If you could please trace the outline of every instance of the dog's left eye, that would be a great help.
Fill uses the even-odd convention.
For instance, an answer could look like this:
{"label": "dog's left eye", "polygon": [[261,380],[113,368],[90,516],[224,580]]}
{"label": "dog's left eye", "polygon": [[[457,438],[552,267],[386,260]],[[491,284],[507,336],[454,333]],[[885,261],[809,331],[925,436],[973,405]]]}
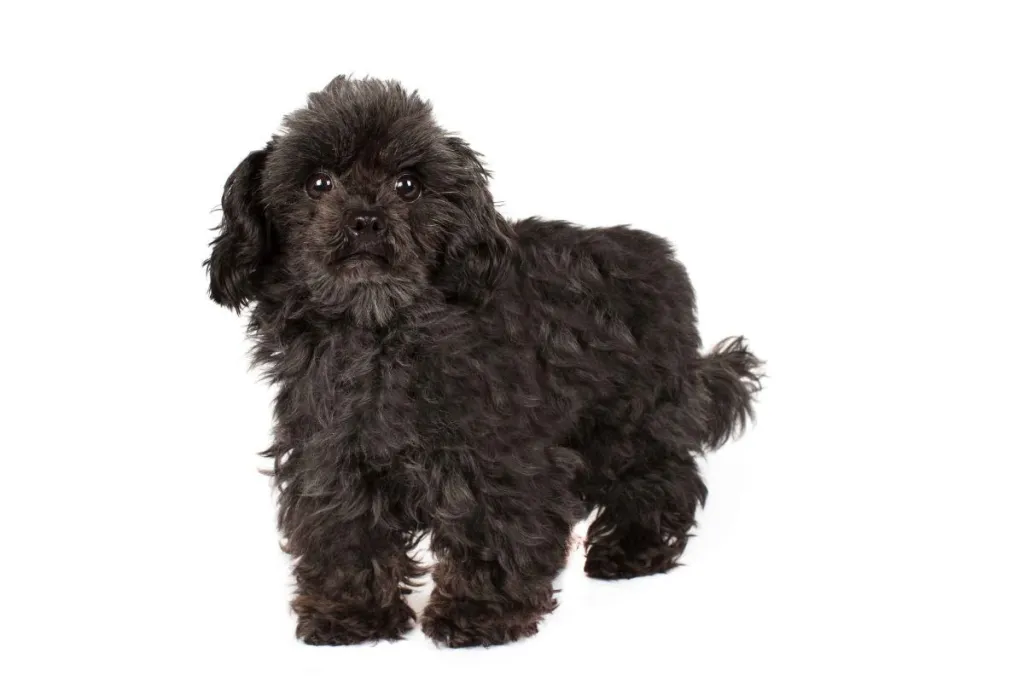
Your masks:
{"label": "dog's left eye", "polygon": [[398,177],[395,184],[395,191],[404,201],[412,201],[420,196],[422,189],[422,185],[416,177],[407,173]]}

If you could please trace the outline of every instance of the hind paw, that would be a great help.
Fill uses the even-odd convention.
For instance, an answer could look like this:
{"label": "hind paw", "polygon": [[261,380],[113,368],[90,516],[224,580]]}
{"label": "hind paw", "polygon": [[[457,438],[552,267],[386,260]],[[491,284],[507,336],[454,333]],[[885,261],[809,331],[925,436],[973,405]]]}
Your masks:
{"label": "hind paw", "polygon": [[666,572],[676,567],[683,547],[672,545],[662,544],[639,548],[624,549],[620,544],[597,543],[588,547],[584,569],[587,575],[596,579],[610,580],[627,579]]}

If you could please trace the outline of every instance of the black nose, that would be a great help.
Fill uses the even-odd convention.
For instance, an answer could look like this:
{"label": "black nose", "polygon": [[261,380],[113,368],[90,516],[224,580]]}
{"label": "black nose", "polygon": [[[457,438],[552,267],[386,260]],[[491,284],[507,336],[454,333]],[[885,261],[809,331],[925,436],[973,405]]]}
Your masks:
{"label": "black nose", "polygon": [[379,214],[374,211],[359,211],[352,214],[348,222],[348,229],[353,237],[361,239],[370,239],[381,235],[385,228],[384,222]]}

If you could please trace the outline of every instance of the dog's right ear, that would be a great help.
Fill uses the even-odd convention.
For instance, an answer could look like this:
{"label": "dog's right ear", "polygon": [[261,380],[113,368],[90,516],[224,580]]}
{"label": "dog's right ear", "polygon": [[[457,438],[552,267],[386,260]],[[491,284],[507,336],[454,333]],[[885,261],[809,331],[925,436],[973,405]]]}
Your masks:
{"label": "dog's right ear", "polygon": [[214,301],[238,312],[255,296],[271,254],[272,238],[270,222],[260,196],[260,182],[266,160],[272,144],[264,149],[250,153],[231,174],[225,184],[222,200],[223,219],[218,227],[219,232],[211,244],[213,253],[205,263],[210,277],[209,294]]}

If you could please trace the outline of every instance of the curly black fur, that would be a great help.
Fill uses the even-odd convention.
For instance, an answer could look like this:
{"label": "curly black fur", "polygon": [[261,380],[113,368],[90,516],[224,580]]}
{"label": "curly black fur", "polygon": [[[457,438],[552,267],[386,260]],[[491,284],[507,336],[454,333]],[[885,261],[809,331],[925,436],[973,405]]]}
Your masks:
{"label": "curly black fur", "polygon": [[753,397],[761,388],[760,361],[748,350],[742,337],[735,337],[718,342],[703,359],[701,379],[706,391],[706,411],[705,431],[702,441],[709,450],[720,448],[732,434],[740,435],[753,417]]}
{"label": "curly black fur", "polygon": [[[424,533],[430,532],[436,586],[421,621],[427,636],[448,646],[495,645],[530,635],[556,605],[551,582],[564,565],[572,526],[595,508],[600,510],[588,533],[586,571],[596,578],[626,578],[665,571],[675,566],[706,493],[694,456],[719,445],[750,416],[759,363],[737,339],[701,357],[691,282],[664,239],[625,226],[591,229],[534,219],[511,223],[496,212],[482,162],[466,144],[435,125],[428,103],[394,83],[339,77],[285,120],[282,132],[240,164],[224,186],[223,219],[208,262],[213,300],[238,311],[250,302],[254,357],[277,387],[275,441],[267,450],[280,493],[279,526],[295,562],[297,635],[310,644],[341,644],[402,637],[415,618],[402,598],[423,570],[408,553]],[[395,185],[398,176],[409,175],[421,193],[403,199]],[[307,180],[316,173],[327,175],[331,189],[317,193]]]}

